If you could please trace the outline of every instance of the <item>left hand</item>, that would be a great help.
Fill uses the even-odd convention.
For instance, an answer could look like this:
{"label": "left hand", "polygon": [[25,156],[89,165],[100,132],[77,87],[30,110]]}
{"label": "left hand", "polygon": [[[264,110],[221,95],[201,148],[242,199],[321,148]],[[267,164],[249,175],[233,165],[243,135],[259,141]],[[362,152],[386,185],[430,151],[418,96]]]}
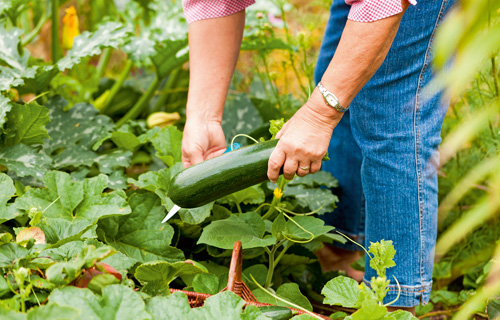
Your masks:
{"label": "left hand", "polygon": [[308,102],[301,107],[289,121],[288,120],[276,136],[279,141],[268,162],[268,178],[274,183],[278,180],[281,167],[283,167],[283,172],[285,179],[290,180],[297,174],[302,177],[310,173],[315,173],[319,171],[321,167],[322,159],[327,151],[333,130],[342,117],[341,113],[326,105],[319,93],[316,89]]}

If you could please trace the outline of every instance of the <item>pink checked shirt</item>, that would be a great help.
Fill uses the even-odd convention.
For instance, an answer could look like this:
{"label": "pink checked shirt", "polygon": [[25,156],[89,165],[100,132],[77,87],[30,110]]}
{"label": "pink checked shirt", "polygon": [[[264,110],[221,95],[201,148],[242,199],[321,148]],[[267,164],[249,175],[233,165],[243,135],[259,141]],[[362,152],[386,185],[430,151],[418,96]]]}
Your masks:
{"label": "pink checked shirt", "polygon": [[[256,0],[182,0],[185,15],[188,23],[205,19],[221,17],[230,15],[240,11],[253,4]],[[370,22],[382,19],[402,12],[401,0],[345,0],[346,4],[351,5],[351,7],[348,19],[360,22]],[[410,4],[415,5],[417,0],[407,0]]]}

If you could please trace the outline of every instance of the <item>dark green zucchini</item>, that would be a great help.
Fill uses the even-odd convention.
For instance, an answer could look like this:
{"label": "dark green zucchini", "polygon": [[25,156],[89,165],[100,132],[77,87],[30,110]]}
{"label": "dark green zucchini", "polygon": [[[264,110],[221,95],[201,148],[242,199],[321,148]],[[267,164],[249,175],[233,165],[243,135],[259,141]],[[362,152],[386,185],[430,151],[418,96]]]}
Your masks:
{"label": "dark green zucchini", "polygon": [[263,307],[259,307],[259,308],[263,315],[273,320],[286,320],[290,319],[293,315],[292,311],[288,308],[279,306],[261,306]]}
{"label": "dark green zucchini", "polygon": [[268,160],[278,141],[279,140],[272,140],[244,147],[224,154],[216,158],[210,159],[186,169],[177,174],[171,181],[168,192],[168,197],[177,205],[183,208],[192,208],[201,206],[224,196],[262,182],[268,179],[267,176]]}

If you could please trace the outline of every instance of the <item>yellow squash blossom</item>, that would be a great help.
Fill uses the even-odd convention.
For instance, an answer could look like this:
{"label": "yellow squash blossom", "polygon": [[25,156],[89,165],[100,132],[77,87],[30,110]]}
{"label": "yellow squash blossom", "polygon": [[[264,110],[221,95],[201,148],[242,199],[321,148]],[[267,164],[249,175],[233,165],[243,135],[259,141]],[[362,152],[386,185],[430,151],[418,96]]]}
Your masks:
{"label": "yellow squash blossom", "polygon": [[278,199],[282,199],[281,198],[283,195],[283,193],[281,189],[277,188],[275,188],[273,194],[274,192],[274,196]]}
{"label": "yellow squash blossom", "polygon": [[180,115],[176,112],[172,113],[160,112],[155,112],[150,115],[147,119],[147,124],[149,128],[152,128],[157,126],[161,128],[165,128],[166,126],[175,124],[179,119],[180,121]]}
{"label": "yellow squash blossom", "polygon": [[77,13],[75,8],[72,6],[65,10],[65,15],[62,20],[63,24],[62,45],[63,48],[68,50],[72,48],[73,44],[74,37],[78,36],[80,34],[79,29],[79,21]]}

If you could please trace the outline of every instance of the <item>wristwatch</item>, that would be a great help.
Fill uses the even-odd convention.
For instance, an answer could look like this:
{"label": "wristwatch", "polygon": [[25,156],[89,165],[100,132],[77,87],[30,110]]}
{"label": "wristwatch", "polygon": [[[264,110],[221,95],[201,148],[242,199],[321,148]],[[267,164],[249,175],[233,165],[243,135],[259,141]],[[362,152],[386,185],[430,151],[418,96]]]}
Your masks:
{"label": "wristwatch", "polygon": [[319,82],[317,86],[320,92],[323,96],[326,103],[326,104],[340,112],[343,113],[349,109],[347,108],[342,107],[338,99],[333,93],[329,91]]}

